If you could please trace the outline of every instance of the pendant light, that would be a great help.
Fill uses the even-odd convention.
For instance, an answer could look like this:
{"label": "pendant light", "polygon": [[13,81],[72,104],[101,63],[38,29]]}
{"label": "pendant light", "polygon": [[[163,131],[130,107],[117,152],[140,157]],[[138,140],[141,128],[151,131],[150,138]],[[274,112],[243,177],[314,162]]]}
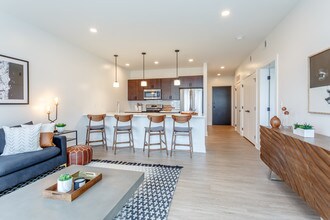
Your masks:
{"label": "pendant light", "polygon": [[147,81],[145,79],[145,57],[146,53],[144,52],[142,52],[143,60],[143,80],[141,82],[141,87],[146,87],[147,85]]}
{"label": "pendant light", "polygon": [[117,77],[118,79],[117,70],[117,59],[118,55],[114,55],[115,59],[115,81],[113,83],[113,87],[118,88],[119,87],[119,83]]}
{"label": "pendant light", "polygon": [[176,79],[174,81],[174,85],[176,86],[180,86],[181,83],[179,78],[178,67],[178,56],[179,50],[175,50],[176,54]]}

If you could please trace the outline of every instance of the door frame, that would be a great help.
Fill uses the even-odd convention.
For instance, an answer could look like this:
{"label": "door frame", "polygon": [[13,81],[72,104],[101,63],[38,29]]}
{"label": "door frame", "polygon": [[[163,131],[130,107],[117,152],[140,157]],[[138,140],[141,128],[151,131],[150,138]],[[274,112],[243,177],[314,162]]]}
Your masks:
{"label": "door frame", "polygon": [[279,103],[279,95],[278,84],[279,60],[279,56],[277,53],[276,56],[269,59],[261,64],[261,68],[260,66],[257,70],[257,107],[256,116],[257,122],[256,143],[255,145],[256,149],[260,150],[260,128],[259,130],[260,124],[260,115],[259,111],[260,107],[260,84],[261,70],[263,69],[270,64],[274,62],[275,70],[274,74],[275,80],[275,111],[274,109],[275,115],[278,115],[279,111],[279,107],[278,109]]}

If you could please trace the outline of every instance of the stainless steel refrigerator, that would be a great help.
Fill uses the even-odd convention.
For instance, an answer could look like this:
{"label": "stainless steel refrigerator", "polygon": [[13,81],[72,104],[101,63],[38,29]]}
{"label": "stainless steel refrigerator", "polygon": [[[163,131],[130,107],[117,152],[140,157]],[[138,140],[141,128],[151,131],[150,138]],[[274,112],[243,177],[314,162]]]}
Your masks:
{"label": "stainless steel refrigerator", "polygon": [[199,114],[197,115],[203,115],[203,89],[180,89],[180,111],[189,112],[195,112]]}

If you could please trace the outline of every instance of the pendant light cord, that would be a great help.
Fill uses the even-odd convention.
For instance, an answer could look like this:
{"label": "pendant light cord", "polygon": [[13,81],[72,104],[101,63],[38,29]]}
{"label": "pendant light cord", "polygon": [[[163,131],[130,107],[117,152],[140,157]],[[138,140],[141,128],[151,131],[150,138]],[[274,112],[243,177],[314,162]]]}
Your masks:
{"label": "pendant light cord", "polygon": [[178,79],[178,54],[179,50],[175,50],[176,54],[176,76]]}
{"label": "pendant light cord", "polygon": [[115,59],[115,82],[117,82],[117,59],[118,55],[114,55]]}
{"label": "pendant light cord", "polygon": [[145,57],[146,53],[144,52],[142,52],[143,58],[143,79],[145,79]]}

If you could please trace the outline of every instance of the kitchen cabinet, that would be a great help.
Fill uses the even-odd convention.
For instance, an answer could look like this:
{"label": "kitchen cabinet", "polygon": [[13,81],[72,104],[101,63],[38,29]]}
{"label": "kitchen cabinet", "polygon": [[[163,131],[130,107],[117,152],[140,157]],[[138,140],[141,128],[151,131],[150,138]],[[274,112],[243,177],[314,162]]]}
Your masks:
{"label": "kitchen cabinet", "polygon": [[128,100],[144,100],[143,97],[143,92],[144,88],[140,86],[140,84],[141,80],[128,80]]}
{"label": "kitchen cabinet", "polygon": [[179,86],[174,86],[174,82],[175,78],[163,78],[165,79],[161,79],[162,98],[162,100],[179,100],[180,98],[179,90]]}
{"label": "kitchen cabinet", "polygon": [[147,83],[147,87],[141,87],[140,84],[142,80],[143,79],[128,80],[128,99],[129,101],[138,100],[144,100],[143,91],[145,89],[162,89],[162,100],[179,100],[180,98],[180,88],[203,88],[203,76],[182,76],[181,78],[180,76],[181,85],[179,86],[174,86],[174,81],[176,78],[151,79],[146,79]]}
{"label": "kitchen cabinet", "polygon": [[146,89],[161,89],[161,79],[147,79],[146,82],[147,80],[147,85]]}
{"label": "kitchen cabinet", "polygon": [[180,88],[203,88],[203,76],[181,76],[183,77],[178,77],[180,78],[180,82],[181,82]]}

